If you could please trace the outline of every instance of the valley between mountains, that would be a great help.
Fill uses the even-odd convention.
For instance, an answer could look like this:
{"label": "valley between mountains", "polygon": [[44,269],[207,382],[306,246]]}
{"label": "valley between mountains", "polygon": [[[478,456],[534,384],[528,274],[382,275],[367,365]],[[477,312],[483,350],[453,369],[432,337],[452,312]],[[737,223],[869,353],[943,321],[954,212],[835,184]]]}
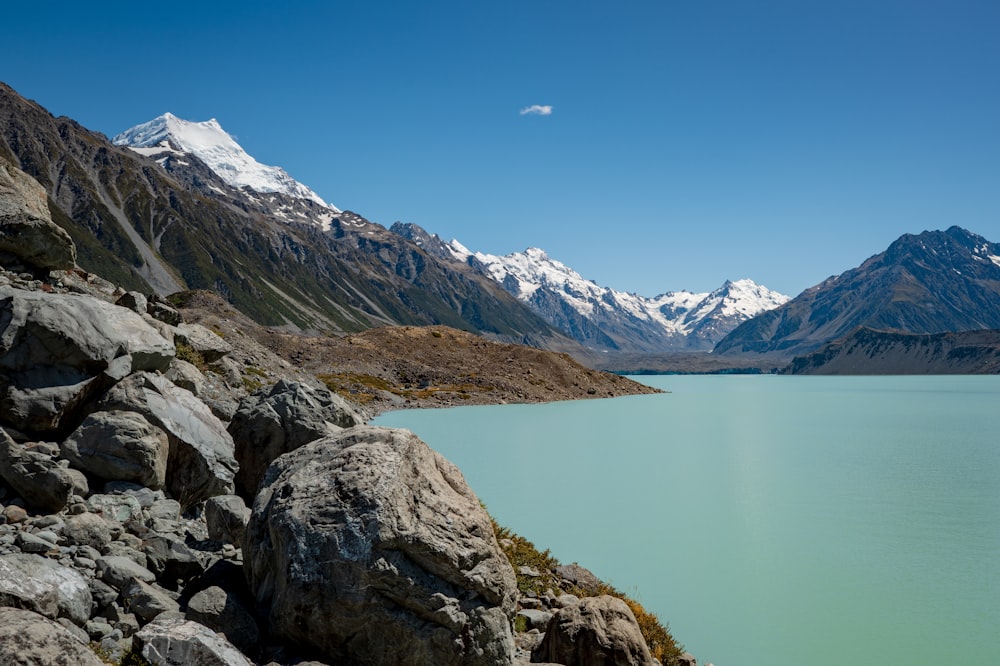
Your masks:
{"label": "valley between mountains", "polygon": [[302,664],[589,664],[611,653],[616,664],[695,666],[659,619],[576,564],[565,566],[491,520],[458,469],[409,432],[366,426],[372,416],[388,409],[599,398],[654,392],[616,372],[996,373],[1000,367],[1000,246],[958,226],[902,236],[882,252],[790,299],[748,279],[727,280],[713,292],[666,291],[651,298],[596,285],[537,247],[503,257],[469,249],[410,223],[384,226],[329,203],[280,168],[259,163],[213,120],[193,123],[167,113],[109,139],[0,86],[0,655],[27,655],[37,663],[100,663],[97,655],[119,663]]}

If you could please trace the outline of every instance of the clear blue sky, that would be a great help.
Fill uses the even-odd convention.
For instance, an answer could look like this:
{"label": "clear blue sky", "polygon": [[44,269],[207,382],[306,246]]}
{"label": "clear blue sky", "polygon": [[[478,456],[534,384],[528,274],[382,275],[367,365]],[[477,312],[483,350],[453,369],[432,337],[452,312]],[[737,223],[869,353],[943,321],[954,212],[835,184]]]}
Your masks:
{"label": "clear blue sky", "polygon": [[[879,252],[900,235],[957,224],[1000,242],[1000,1],[734,0],[427,2],[254,1],[54,2],[5,5],[0,35],[0,79],[48,108],[109,136],[167,111],[192,121],[215,117],[259,161],[280,165],[332,203],[386,225],[406,220],[477,250],[500,254],[536,245],[603,285],[649,295],[675,289],[708,290],[745,276],[792,295]],[[551,105],[551,115],[520,114],[531,105]]]}

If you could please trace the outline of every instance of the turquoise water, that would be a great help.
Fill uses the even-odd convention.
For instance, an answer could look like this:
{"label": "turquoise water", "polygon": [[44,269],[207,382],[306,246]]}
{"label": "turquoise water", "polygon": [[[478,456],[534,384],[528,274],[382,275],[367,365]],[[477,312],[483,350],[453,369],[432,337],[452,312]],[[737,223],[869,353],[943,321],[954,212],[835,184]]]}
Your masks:
{"label": "turquoise water", "polygon": [[670,376],[638,378],[672,393],[593,401],[397,412],[380,416],[377,424],[409,428],[459,466],[493,516],[566,562],[576,561],[635,597],[669,623],[674,634],[699,660],[720,666],[969,665],[1000,664],[1000,377],[858,377]]}

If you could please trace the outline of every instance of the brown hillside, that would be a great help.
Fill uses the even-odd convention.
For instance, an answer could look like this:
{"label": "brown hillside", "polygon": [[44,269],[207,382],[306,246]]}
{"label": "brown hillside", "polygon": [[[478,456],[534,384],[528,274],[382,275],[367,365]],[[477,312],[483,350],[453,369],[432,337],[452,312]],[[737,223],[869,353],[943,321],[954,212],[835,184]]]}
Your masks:
{"label": "brown hillside", "polygon": [[470,333],[443,326],[417,327],[413,326],[377,328],[343,337],[286,333],[257,325],[210,292],[188,292],[174,299],[188,321],[199,322],[217,331],[255,366],[265,367],[269,364],[259,351],[260,347],[324,381],[329,386],[373,415],[389,409],[481,404],[526,403],[653,393],[657,390],[614,374],[588,369],[564,354],[545,351],[529,347],[495,342]]}

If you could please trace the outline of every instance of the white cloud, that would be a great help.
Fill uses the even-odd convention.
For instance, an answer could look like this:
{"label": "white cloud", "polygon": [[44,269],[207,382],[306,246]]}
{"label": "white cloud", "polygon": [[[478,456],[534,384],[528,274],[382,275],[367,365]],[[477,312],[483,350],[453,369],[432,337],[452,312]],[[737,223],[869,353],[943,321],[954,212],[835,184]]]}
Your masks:
{"label": "white cloud", "polygon": [[520,110],[520,115],[536,115],[547,116],[552,114],[553,108],[551,105],[539,105],[535,104],[524,108]]}

